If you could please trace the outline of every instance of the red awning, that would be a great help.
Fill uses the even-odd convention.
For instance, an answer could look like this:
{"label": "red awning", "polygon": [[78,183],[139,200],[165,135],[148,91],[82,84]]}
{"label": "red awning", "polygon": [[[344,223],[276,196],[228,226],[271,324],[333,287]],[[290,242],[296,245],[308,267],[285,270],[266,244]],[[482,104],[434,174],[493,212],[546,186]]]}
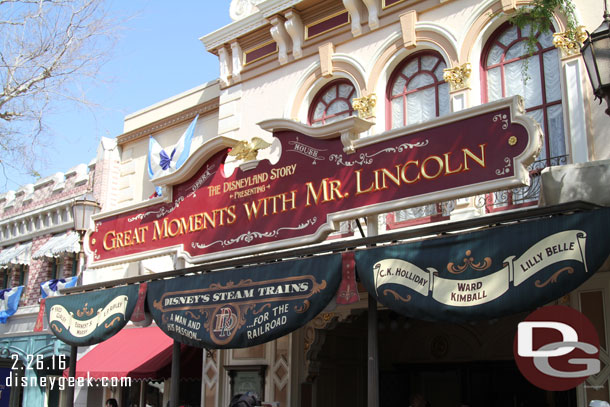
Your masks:
{"label": "red awning", "polygon": [[[136,379],[155,379],[160,378],[158,374],[161,369],[171,363],[173,339],[166,335],[157,326],[142,328],[125,328],[109,339],[101,343],[77,361],[76,370],[76,377],[89,377],[96,379],[118,377],[130,377]],[[64,375],[68,374],[66,369]]]}

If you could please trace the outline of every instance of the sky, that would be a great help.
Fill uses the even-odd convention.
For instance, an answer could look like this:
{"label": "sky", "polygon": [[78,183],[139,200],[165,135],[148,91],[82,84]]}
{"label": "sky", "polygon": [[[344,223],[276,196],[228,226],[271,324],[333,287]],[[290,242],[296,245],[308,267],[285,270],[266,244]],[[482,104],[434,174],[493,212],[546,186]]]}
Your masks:
{"label": "sky", "polygon": [[[110,12],[116,14],[118,18],[127,18],[123,24],[108,62],[103,66],[96,82],[85,84],[87,98],[97,105],[93,108],[69,106],[60,109],[48,118],[48,125],[52,131],[51,148],[45,156],[47,161],[37,170],[43,178],[59,172],[65,172],[81,163],[88,163],[95,158],[97,147],[102,137],[115,138],[122,133],[124,116],[217,78],[219,74],[218,58],[207,51],[199,38],[230,23],[229,10],[230,0],[181,0],[177,1],[155,0],[109,0]],[[27,184],[36,182],[36,178],[19,173],[12,173],[6,185],[0,185],[0,194]]]}

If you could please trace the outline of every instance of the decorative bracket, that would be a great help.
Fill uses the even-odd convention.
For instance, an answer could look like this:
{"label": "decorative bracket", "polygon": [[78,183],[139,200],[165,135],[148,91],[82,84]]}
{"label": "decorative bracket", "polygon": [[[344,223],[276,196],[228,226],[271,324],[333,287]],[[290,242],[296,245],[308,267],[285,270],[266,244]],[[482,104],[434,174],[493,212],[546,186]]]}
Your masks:
{"label": "decorative bracket", "polygon": [[451,92],[463,90],[469,88],[469,80],[471,73],[471,66],[469,62],[460,66],[457,66],[452,68],[444,69],[443,79],[450,84],[450,88]]}
{"label": "decorative bracket", "polygon": [[583,42],[587,39],[587,34],[584,26],[579,26],[573,31],[568,31],[553,34],[553,43],[556,48],[560,49],[563,58],[568,58],[574,56],[579,55]]}
{"label": "decorative bracket", "polygon": [[360,118],[366,119],[371,118],[375,116],[374,111],[376,104],[377,99],[376,94],[372,93],[367,96],[364,96],[360,98],[354,98],[352,102],[353,108],[358,111]]}

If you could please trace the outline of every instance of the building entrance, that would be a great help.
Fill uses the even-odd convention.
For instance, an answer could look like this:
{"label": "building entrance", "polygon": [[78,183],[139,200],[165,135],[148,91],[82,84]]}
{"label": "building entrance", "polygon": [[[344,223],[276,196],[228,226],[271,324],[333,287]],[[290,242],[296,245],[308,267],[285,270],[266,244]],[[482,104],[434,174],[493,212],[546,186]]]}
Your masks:
{"label": "building entrance", "polygon": [[[451,324],[412,320],[389,311],[379,311],[379,373],[380,407],[408,407],[413,396],[420,395],[424,401],[423,406],[436,407],[525,407],[529,406],[568,407],[576,406],[576,391],[548,392],[537,388],[526,381],[518,370],[513,358],[512,347],[517,325],[527,314],[520,314],[499,319],[461,324]],[[322,333],[324,342],[318,354],[319,372],[316,382],[315,407],[366,406],[367,388],[367,313],[363,312],[347,322],[338,323],[335,328]]]}

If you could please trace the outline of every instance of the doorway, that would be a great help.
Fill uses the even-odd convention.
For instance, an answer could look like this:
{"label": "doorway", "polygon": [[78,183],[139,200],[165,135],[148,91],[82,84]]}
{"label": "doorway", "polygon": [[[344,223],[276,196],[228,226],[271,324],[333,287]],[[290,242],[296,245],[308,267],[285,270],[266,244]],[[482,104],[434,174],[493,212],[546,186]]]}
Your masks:
{"label": "doorway", "polygon": [[[576,391],[548,392],[537,388],[526,381],[518,370],[513,358],[513,340],[517,325],[527,314],[519,314],[498,319],[458,324],[432,322],[409,319],[390,311],[380,311],[378,328],[379,348],[379,375],[380,407],[406,407],[410,405],[410,398],[417,394],[422,395],[428,407],[524,407],[533,406],[556,407],[576,407]],[[334,329],[323,332],[324,342],[317,356],[318,375],[315,381],[314,407],[366,407],[367,391],[367,312],[362,312],[347,322],[339,323]]]}

